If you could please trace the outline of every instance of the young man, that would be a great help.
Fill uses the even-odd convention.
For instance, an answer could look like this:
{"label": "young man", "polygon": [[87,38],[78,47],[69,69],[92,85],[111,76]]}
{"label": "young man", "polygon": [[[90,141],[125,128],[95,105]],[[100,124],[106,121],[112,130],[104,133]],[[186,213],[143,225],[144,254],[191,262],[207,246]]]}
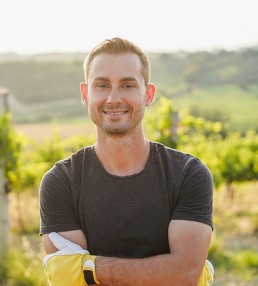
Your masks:
{"label": "young man", "polygon": [[96,143],[92,146],[86,147],[70,157],[56,163],[54,167],[44,175],[40,188],[41,220],[41,233],[44,247],[47,254],[44,261],[45,269],[50,285],[81,285],[90,284],[113,285],[178,285],[210,285],[212,278],[206,259],[212,233],[212,178],[206,166],[195,157],[169,148],[155,142],[151,142],[145,138],[142,124],[145,108],[153,103],[155,87],[150,81],[150,65],[146,54],[138,47],[129,41],[119,38],[113,38],[103,42],[90,52],[84,63],[85,81],[80,87],[83,104],[88,108],[89,115],[96,126]]}

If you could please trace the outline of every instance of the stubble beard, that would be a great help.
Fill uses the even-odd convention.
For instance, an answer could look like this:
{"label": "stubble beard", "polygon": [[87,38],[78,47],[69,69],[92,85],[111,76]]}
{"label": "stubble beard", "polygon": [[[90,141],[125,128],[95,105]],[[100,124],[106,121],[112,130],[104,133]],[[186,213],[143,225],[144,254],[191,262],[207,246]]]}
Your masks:
{"label": "stubble beard", "polygon": [[119,136],[128,134],[131,131],[135,129],[137,125],[141,124],[144,114],[144,109],[138,109],[134,114],[134,119],[130,118],[125,122],[121,123],[117,122],[110,123],[105,120],[106,119],[100,118],[99,119],[98,114],[94,114],[96,113],[89,110],[89,114],[94,124],[105,133],[108,135],[119,135]]}

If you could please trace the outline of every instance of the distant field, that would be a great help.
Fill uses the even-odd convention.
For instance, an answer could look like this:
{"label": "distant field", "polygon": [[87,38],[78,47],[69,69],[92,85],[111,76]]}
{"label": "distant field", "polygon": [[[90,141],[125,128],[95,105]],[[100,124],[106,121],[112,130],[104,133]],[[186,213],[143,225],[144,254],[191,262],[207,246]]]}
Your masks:
{"label": "distant field", "polygon": [[32,124],[16,124],[15,126],[15,130],[21,134],[29,137],[35,140],[40,141],[44,140],[51,137],[53,134],[53,132],[58,132],[61,138],[65,139],[73,136],[80,135],[94,135],[95,133],[94,125],[86,122],[85,123],[79,122],[81,123],[68,123],[54,124],[56,123],[50,124],[46,123]]}
{"label": "distant field", "polygon": [[228,86],[224,86],[208,88],[195,88],[192,92],[180,97],[173,98],[172,100],[176,108],[180,110],[186,108],[190,109],[193,108],[198,108],[202,114],[206,114],[210,112],[218,111],[220,113],[225,117],[229,119],[230,129],[244,131],[247,129],[253,129],[258,130],[258,85],[253,85],[246,89],[239,88],[238,86]]}
{"label": "distant field", "polygon": [[[171,99],[175,107],[180,113],[183,109],[198,110],[200,116],[205,117],[218,113],[222,116],[222,120],[226,120],[230,129],[243,132],[249,129],[258,130],[258,85],[250,85],[244,89],[234,85],[226,85],[224,86],[205,88],[194,88],[192,91],[176,97],[172,97]],[[13,119],[17,127],[29,133],[33,133],[37,132],[42,133],[42,129],[49,133],[49,126],[54,122],[60,129],[61,135],[70,134],[76,134],[81,131],[83,134],[85,127],[87,130],[90,122],[87,112],[82,106],[79,99],[75,100],[51,101],[43,104],[25,105],[21,108],[13,111]],[[162,94],[157,89],[157,96]]]}
{"label": "distant field", "polygon": [[[258,130],[258,51],[257,47],[252,47],[235,51],[215,50],[210,52],[204,51],[189,53],[185,52],[171,53],[150,53],[151,67],[151,81],[157,85],[157,96],[161,95],[172,99],[177,109],[189,108],[202,115],[209,117],[220,113],[229,123],[229,128],[243,132],[250,128]],[[69,54],[45,54],[30,56],[0,55],[0,86],[10,89],[9,103],[15,124],[28,123],[50,123],[53,119],[61,122],[73,122],[87,113],[85,109],[81,103],[79,85],[84,79],[83,68],[83,61],[86,55],[82,53]],[[3,109],[3,102],[0,97],[0,114]]]}
{"label": "distant field", "polygon": [[[243,132],[248,129],[253,129],[258,130],[258,84],[253,84],[242,88],[236,85],[223,85],[215,87],[200,88],[196,87],[188,91],[177,96],[167,95],[172,101],[175,107],[180,113],[183,109],[198,110],[200,116],[205,117],[218,113],[222,116],[222,119],[227,121],[230,129]],[[69,99],[50,101],[45,101],[44,103],[24,104],[19,104],[15,101],[11,102],[11,111],[13,115],[13,122],[19,126],[28,125],[32,124],[31,129],[36,129],[35,124],[42,126],[51,124],[52,121],[62,124],[71,124],[75,127],[67,127],[72,133],[79,129],[79,126],[89,122],[87,111],[82,105],[79,97],[76,99]],[[157,88],[156,96],[163,95],[161,90]]]}

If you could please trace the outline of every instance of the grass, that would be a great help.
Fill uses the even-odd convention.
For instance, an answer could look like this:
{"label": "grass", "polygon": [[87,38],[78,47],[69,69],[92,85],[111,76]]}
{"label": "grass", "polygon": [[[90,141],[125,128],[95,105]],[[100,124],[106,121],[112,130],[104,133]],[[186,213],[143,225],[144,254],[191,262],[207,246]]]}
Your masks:
{"label": "grass", "polygon": [[[39,248],[34,246],[35,245],[40,245],[38,236],[26,235],[20,235],[18,236],[12,236],[11,242],[12,246],[10,249],[7,261],[7,273],[6,277],[0,277],[0,281],[0,285],[7,286],[47,286],[46,278],[44,274],[42,265],[43,255],[43,251],[39,251]],[[2,279],[2,285],[1,283]]]}
{"label": "grass", "polygon": [[42,262],[43,260],[44,254],[39,235],[39,220],[38,197],[37,192],[33,191],[28,191],[26,192],[22,192],[19,196],[15,193],[10,194],[9,214],[10,222],[10,232],[8,256],[5,262],[1,266],[1,260],[0,263],[0,286],[48,286],[43,270]]}
{"label": "grass", "polygon": [[[235,185],[236,191],[234,201],[227,199],[223,188],[216,191],[214,195],[214,218],[215,228],[209,254],[209,258],[215,266],[215,279],[214,286],[231,286],[258,285],[258,222],[257,218],[258,212],[258,199],[257,194],[258,182]],[[6,268],[0,267],[0,286],[47,286],[42,264],[44,254],[38,234],[39,228],[38,191],[28,191],[22,193],[19,197],[14,193],[10,193],[10,205],[9,205],[11,229],[10,238],[10,252]],[[23,224],[20,223],[20,214],[22,214]],[[18,203],[21,209],[17,208]]]}
{"label": "grass", "polygon": [[236,194],[233,201],[227,198],[226,199],[225,190],[221,189],[214,194],[214,213],[215,229],[209,253],[209,258],[214,264],[216,273],[214,285],[235,285],[239,286],[246,285],[257,285],[258,281],[258,222],[257,218],[258,214],[258,199],[257,194],[258,184],[257,183],[245,183],[236,185]]}

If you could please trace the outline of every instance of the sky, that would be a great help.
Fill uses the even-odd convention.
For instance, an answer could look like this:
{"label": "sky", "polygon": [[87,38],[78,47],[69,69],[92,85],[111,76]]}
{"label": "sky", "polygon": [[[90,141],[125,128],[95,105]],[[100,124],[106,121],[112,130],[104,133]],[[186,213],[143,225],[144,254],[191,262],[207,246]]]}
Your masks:
{"label": "sky", "polygon": [[105,39],[118,36],[129,39],[137,44],[147,52],[171,52],[180,50],[189,51],[221,49],[235,49],[258,45],[258,0],[130,0],[126,1],[120,0],[0,0],[0,53],[32,54],[49,52],[86,52]]}

